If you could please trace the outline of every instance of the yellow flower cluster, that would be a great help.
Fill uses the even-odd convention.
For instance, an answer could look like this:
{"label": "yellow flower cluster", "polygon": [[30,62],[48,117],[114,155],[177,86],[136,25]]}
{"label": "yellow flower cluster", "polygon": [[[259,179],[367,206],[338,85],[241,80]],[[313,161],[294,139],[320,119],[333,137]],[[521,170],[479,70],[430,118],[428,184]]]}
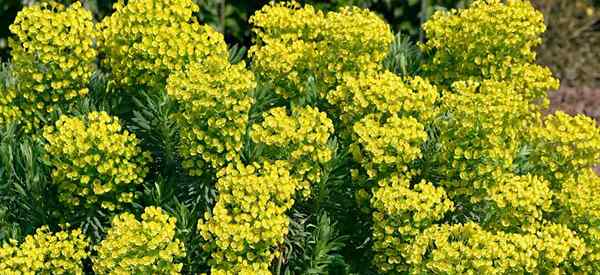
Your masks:
{"label": "yellow flower cluster", "polygon": [[140,85],[151,88],[162,89],[170,73],[180,71],[188,64],[210,62],[212,56],[227,60],[228,56],[227,46],[223,40],[223,35],[206,25],[200,25],[192,14],[200,9],[192,0],[129,0],[126,5],[124,0],[119,0],[114,6],[115,12],[100,23],[98,45],[100,51],[106,56],[102,64],[112,72],[112,77],[121,85],[127,87]]}
{"label": "yellow flower cluster", "polygon": [[148,171],[146,164],[150,159],[149,153],[143,152],[138,145],[138,140],[135,135],[123,130],[117,118],[109,116],[106,112],[91,112],[81,118],[75,117],[61,116],[54,126],[46,126],[43,131],[46,154],[44,158],[45,162],[52,166],[52,180],[58,187],[60,201],[72,207],[80,206],[86,208],[97,206],[113,211],[122,204],[133,202],[136,185],[141,184]]}
{"label": "yellow flower cluster", "polygon": [[514,91],[519,91],[529,102],[542,102],[541,106],[545,107],[548,103],[546,91],[558,89],[559,83],[557,79],[553,78],[550,69],[535,64],[535,47],[541,43],[541,35],[545,30],[543,15],[532,6],[530,1],[516,0],[511,0],[504,3],[500,0],[478,0],[473,2],[471,8],[467,9],[436,12],[431,19],[424,24],[423,28],[428,38],[427,42],[421,45],[422,50],[432,55],[431,60],[423,66],[424,71],[436,83],[449,86],[455,81],[466,80],[476,81],[489,80],[504,81],[506,86],[513,86]]}
{"label": "yellow flower cluster", "polygon": [[253,100],[250,94],[256,85],[253,74],[246,70],[243,62],[236,65],[231,65],[226,57],[218,55],[209,55],[203,63],[190,64],[184,71],[173,73],[168,79],[167,89],[168,95],[174,98],[180,105],[180,111],[174,115],[181,131],[180,136],[180,153],[183,158],[183,165],[191,176],[203,174],[205,169],[210,167],[219,169],[231,162],[238,162],[248,122],[248,116]]}
{"label": "yellow flower cluster", "polygon": [[83,233],[78,229],[70,231],[51,232],[46,225],[37,229],[35,235],[28,235],[20,245],[14,240],[4,244],[0,247],[0,273],[8,275],[29,274],[84,274],[82,260],[89,256],[88,249],[89,244],[87,239]]}
{"label": "yellow flower cluster", "polygon": [[447,114],[447,119],[437,121],[436,124],[442,134],[439,138],[441,150],[437,155],[441,172],[448,176],[441,182],[446,188],[451,197],[462,194],[471,196],[472,201],[478,201],[485,193],[485,188],[500,179],[503,174],[510,173],[520,146],[523,133],[531,125],[535,122],[539,114],[531,111],[530,104],[517,92],[499,82],[486,80],[482,82],[462,81],[454,83],[451,91],[444,93],[441,105],[441,112]]}
{"label": "yellow flower cluster", "polygon": [[424,129],[424,125],[420,123],[413,116],[403,117],[393,116],[385,118],[381,115],[375,114],[369,114],[353,125],[353,130],[356,137],[350,149],[356,160],[360,162],[364,169],[366,169],[369,177],[374,177],[381,173],[398,172],[407,172],[409,163],[421,157],[421,151],[420,146],[427,140],[428,136]]}
{"label": "yellow flower cluster", "polygon": [[373,249],[375,253],[374,263],[381,272],[402,271],[408,269],[406,262],[403,258],[410,243],[406,241],[420,234],[420,231],[431,226],[433,222],[441,220],[446,212],[453,210],[453,202],[448,199],[443,188],[437,187],[430,183],[423,180],[411,188],[410,178],[398,175],[394,175],[380,181],[375,189],[371,203],[374,209],[373,218],[373,236],[374,240]]}
{"label": "yellow flower cluster", "polygon": [[549,106],[548,91],[554,91],[559,89],[560,85],[559,80],[553,77],[550,69],[536,64],[522,64],[524,65],[511,67],[511,74],[508,76],[500,77],[506,86],[516,91],[519,91],[522,96],[532,104],[531,108],[537,111],[543,110]]}
{"label": "yellow flower cluster", "polygon": [[560,180],[569,174],[573,174],[594,166],[600,163],[600,130],[593,119],[583,115],[571,116],[560,111],[544,118],[544,125],[536,127],[531,130],[532,141],[535,146],[534,155],[533,157],[534,161],[542,166],[542,173],[553,178]]}
{"label": "yellow flower cluster", "polygon": [[494,186],[489,189],[487,198],[493,203],[493,209],[487,210],[495,216],[492,219],[493,226],[502,229],[510,229],[517,230],[521,229],[526,231],[535,229],[542,221],[544,212],[548,212],[551,210],[553,194],[549,187],[549,183],[542,178],[530,175],[520,176],[510,175],[501,180]]}
{"label": "yellow flower cluster", "polygon": [[321,177],[321,167],[332,159],[334,151],[328,145],[328,141],[334,130],[333,123],[324,112],[320,112],[316,107],[297,107],[292,109],[292,114],[289,116],[285,107],[275,107],[263,115],[264,121],[260,124],[253,124],[251,135],[253,142],[266,146],[261,157],[265,160],[283,160],[288,162],[293,175],[299,178],[303,195],[308,196],[310,192],[310,185],[318,182]]}
{"label": "yellow flower cluster", "polygon": [[183,264],[175,263],[177,259],[185,256],[185,247],[179,239],[175,238],[176,228],[176,219],[171,217],[158,207],[146,207],[140,221],[131,213],[123,213],[113,218],[112,227],[108,230],[106,238],[95,247],[97,254],[92,259],[94,271],[98,274],[113,274],[117,275],[136,274],[180,274]]}
{"label": "yellow flower cluster", "polygon": [[588,250],[584,258],[584,263],[582,267],[582,271],[588,274],[592,274],[597,273],[600,269],[600,226],[596,219],[594,223],[590,226],[580,226],[580,236],[582,236],[586,242]]}
{"label": "yellow flower cluster", "polygon": [[466,80],[472,77],[476,80],[485,79],[493,79],[499,74],[510,78],[510,66],[533,62],[535,58],[535,47],[542,43],[541,35],[545,30],[543,15],[533,7],[529,1],[511,0],[505,4],[500,0],[475,0],[469,9],[455,9],[448,11],[438,11],[422,26],[429,40],[420,47],[426,52],[434,54],[432,62],[425,67],[436,80]]}
{"label": "yellow flower cluster", "polygon": [[555,224],[546,224],[538,232],[530,234],[521,234],[498,232],[494,234],[483,229],[479,225],[470,222],[465,224],[449,225],[435,225],[424,230],[406,250],[407,261],[410,265],[408,270],[410,274],[438,273],[445,274],[522,274],[526,273],[541,274],[563,274],[575,272],[581,267],[581,261],[586,251],[584,242],[572,231],[563,225]]}
{"label": "yellow flower cluster", "polygon": [[559,209],[559,220],[569,225],[569,227],[575,229],[585,241],[589,250],[585,257],[586,264],[582,270],[588,273],[597,273],[600,269],[600,201],[596,198],[600,192],[600,176],[592,169],[582,169],[577,173],[564,178],[560,183],[562,187],[555,197],[558,202],[557,208]]}
{"label": "yellow flower cluster", "polygon": [[566,210],[564,214],[566,219],[569,219],[573,225],[582,224],[600,225],[600,200],[595,199],[600,193],[600,176],[596,172],[591,169],[584,169],[579,171],[579,174],[567,178],[561,182],[562,187],[560,191],[556,196],[560,204],[560,208]]}
{"label": "yellow flower cluster", "polygon": [[361,72],[381,68],[380,64],[386,55],[393,39],[390,27],[374,13],[355,7],[346,7],[337,12],[324,13],[309,5],[302,6],[296,2],[273,3],[264,7],[250,18],[250,23],[254,25],[257,41],[250,49],[249,53],[253,60],[253,68],[261,80],[269,81],[275,84],[276,92],[286,98],[295,98],[303,96],[306,91],[306,82],[311,78],[316,79],[321,98],[325,96],[326,92],[331,89],[347,74],[355,75]]}
{"label": "yellow flower cluster", "polygon": [[339,106],[340,117],[344,124],[351,124],[368,114],[375,113],[390,115],[410,115],[423,121],[429,121],[436,115],[432,108],[438,97],[437,89],[426,80],[419,77],[405,79],[388,71],[383,72],[373,72],[361,73],[357,77],[349,75],[344,77],[343,81],[335,89],[326,96],[329,103],[335,106]]}
{"label": "yellow flower cluster", "polygon": [[3,93],[0,104],[13,107],[0,108],[2,121],[11,120],[20,120],[24,127],[25,131],[35,131],[42,123],[38,116],[46,116],[58,108],[68,106],[78,97],[86,96],[88,92],[87,85],[93,73],[95,67],[96,51],[93,47],[95,36],[92,14],[77,2],[67,8],[57,4],[42,4],[24,8],[17,16],[10,29],[16,38],[10,42],[12,50],[12,73],[16,80],[16,87],[8,87],[8,93]]}
{"label": "yellow flower cluster", "polygon": [[211,274],[270,274],[268,267],[273,259],[280,255],[276,248],[282,244],[288,231],[289,217],[285,214],[292,206],[294,202],[293,197],[298,187],[298,182],[289,172],[289,165],[284,161],[277,161],[272,163],[265,161],[262,165],[254,164],[246,166],[239,164],[235,165],[231,164],[218,173],[220,177],[216,185],[219,194],[216,204],[211,213],[206,212],[204,220],[199,220],[198,227],[201,235],[208,242],[202,247],[206,251],[211,251]]}

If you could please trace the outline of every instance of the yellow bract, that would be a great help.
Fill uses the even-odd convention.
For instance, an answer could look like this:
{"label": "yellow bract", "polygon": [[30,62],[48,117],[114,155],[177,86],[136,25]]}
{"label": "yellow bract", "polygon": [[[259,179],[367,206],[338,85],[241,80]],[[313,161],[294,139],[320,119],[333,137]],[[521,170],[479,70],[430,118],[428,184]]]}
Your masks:
{"label": "yellow bract", "polygon": [[420,46],[423,50],[434,54],[432,63],[425,67],[438,80],[466,80],[471,76],[474,80],[491,79],[498,74],[510,77],[510,67],[517,64],[532,63],[535,59],[535,47],[542,43],[541,35],[545,30],[543,15],[535,9],[528,1],[510,0],[506,5],[500,0],[477,0],[467,9],[454,10],[437,12],[422,26],[428,38],[426,43]]}
{"label": "yellow bract", "polygon": [[469,9],[436,12],[429,21],[424,24],[423,28],[428,38],[426,43],[421,45],[421,49],[433,55],[431,59],[424,64],[423,68],[426,74],[437,84],[449,86],[455,81],[474,81],[479,82],[485,80],[503,81],[505,86],[511,86],[530,102],[536,101],[543,101],[542,107],[548,106],[547,91],[559,89],[559,83],[552,75],[549,69],[535,64],[535,47],[541,43],[541,35],[545,30],[544,20],[541,12],[537,11],[529,1],[512,0],[504,4],[499,0],[476,0]]}
{"label": "yellow bract", "polygon": [[510,173],[522,142],[522,135],[532,125],[538,121],[539,113],[532,111],[530,103],[510,86],[506,86],[501,82],[486,80],[480,83],[471,81],[464,82],[460,81],[454,83],[450,92],[445,92],[442,97],[441,112],[446,113],[449,118],[434,122],[443,134],[438,138],[442,148],[437,156],[440,172],[447,175],[447,180],[442,181],[451,196],[465,194],[470,195],[473,201],[479,200],[484,195],[484,189],[498,179],[502,174]]}
{"label": "yellow bract", "polygon": [[124,213],[115,217],[112,222],[112,227],[108,230],[106,238],[95,247],[98,255],[92,256],[93,268],[97,274],[113,274],[117,275],[136,274],[180,274],[183,264],[176,263],[177,259],[185,256],[185,249],[183,243],[175,237],[176,229],[176,219],[167,215],[160,207],[146,207],[140,221],[131,213]]}
{"label": "yellow bract", "polygon": [[506,176],[505,179],[498,180],[497,184],[489,189],[487,198],[493,202],[493,209],[489,209],[493,216],[490,227],[496,227],[502,229],[507,229],[531,231],[535,232],[538,226],[543,221],[543,213],[547,213],[551,211],[553,193],[550,188],[549,183],[540,177],[529,175],[523,176]]}
{"label": "yellow bract", "polygon": [[116,11],[110,16],[105,18],[99,25],[99,35],[98,44],[99,50],[107,56],[101,63],[112,72],[112,78],[116,80],[119,85],[126,87],[132,87],[139,85],[153,89],[163,89],[167,78],[171,73],[183,70],[186,64],[202,63],[211,56],[217,57],[227,60],[228,56],[227,46],[223,40],[223,35],[215,31],[212,27],[199,24],[191,14],[200,8],[191,0],[174,0],[166,1],[138,0],[126,1],[120,0],[114,6]]}
{"label": "yellow bract", "polygon": [[543,125],[533,128],[531,132],[532,142],[536,145],[534,157],[534,161],[540,165],[547,175],[560,180],[570,174],[575,174],[579,171],[591,168],[600,162],[600,130],[594,120],[584,115],[571,116],[560,111],[552,115],[547,116],[544,120]]}
{"label": "yellow bract", "polygon": [[378,182],[378,186],[375,189],[371,203],[375,211],[373,215],[373,236],[374,240],[373,249],[376,254],[374,258],[374,263],[380,271],[389,272],[406,270],[408,266],[404,257],[410,244],[407,240],[419,235],[421,230],[428,228],[433,223],[442,219],[447,212],[453,210],[454,203],[449,200],[443,188],[437,187],[428,182],[422,181],[411,188],[410,179],[405,176],[395,174]]}
{"label": "yellow bract", "polygon": [[137,186],[142,183],[145,176],[148,172],[147,163],[151,159],[149,154],[142,151],[138,144],[138,140],[135,135],[121,129],[118,118],[109,116],[106,112],[92,112],[83,117],[73,117],[63,116],[56,122],[55,126],[46,126],[43,131],[46,154],[43,159],[52,166],[52,182],[58,186],[60,201],[71,207],[82,207],[87,208],[99,205],[103,208],[113,211],[124,203],[130,203]]}
{"label": "yellow bract", "polygon": [[168,94],[180,104],[180,111],[174,115],[181,131],[180,136],[180,153],[183,158],[183,165],[187,170],[188,174],[198,176],[204,173],[209,168],[220,169],[230,163],[239,161],[245,133],[248,122],[248,116],[253,100],[250,94],[255,87],[254,77],[251,72],[246,70],[243,63],[235,65],[229,64],[228,59],[217,55],[208,57],[203,63],[190,64],[184,71],[172,74],[168,79],[167,90]]}
{"label": "yellow bract", "polygon": [[95,36],[95,31],[92,14],[84,8],[77,2],[68,8],[58,5],[45,4],[28,7],[19,12],[14,22],[9,28],[16,38],[10,41],[12,58],[12,73],[16,80],[16,85],[0,92],[0,123],[14,121],[22,124],[25,131],[34,132],[44,123],[38,116],[47,117],[58,108],[68,107],[76,98],[86,96],[88,92],[87,86],[95,68],[96,51],[93,47]]}
{"label": "yellow bract", "polygon": [[310,194],[310,185],[318,183],[321,177],[321,167],[330,161],[333,156],[333,149],[328,146],[328,141],[334,130],[332,122],[324,112],[320,112],[316,107],[298,107],[292,109],[292,114],[288,115],[286,108],[278,107],[270,110],[263,115],[264,120],[262,123],[253,125],[251,135],[252,140],[257,144],[266,146],[262,156],[262,160],[280,160],[287,161],[290,165],[291,173],[301,181],[302,187],[302,192],[305,197]]}
{"label": "yellow bract", "polygon": [[535,234],[520,234],[499,232],[493,233],[485,230],[475,223],[470,222],[465,224],[451,225],[435,225],[426,229],[406,248],[404,256],[409,266],[404,269],[413,274],[434,272],[448,274],[491,274],[552,273],[561,274],[565,271],[560,266],[566,263],[582,266],[581,260],[586,252],[583,240],[565,226],[557,224],[546,224]]}
{"label": "yellow bract", "polygon": [[406,172],[410,164],[415,160],[421,157],[421,151],[420,147],[427,139],[427,133],[425,132],[423,124],[419,123],[414,117],[403,117],[393,116],[385,118],[380,115],[372,114],[355,123],[353,129],[355,137],[355,143],[352,144],[350,149],[353,154],[355,159],[366,169],[369,177],[376,177],[380,172],[388,173],[391,171]]}
{"label": "yellow bract", "polygon": [[436,87],[432,85],[425,79],[418,77],[405,79],[390,72],[386,71],[384,72],[372,72],[360,73],[358,77],[352,76],[346,76],[340,84],[335,90],[328,94],[327,98],[329,103],[335,106],[339,106],[342,121],[346,124],[351,124],[368,114],[373,113],[377,113],[389,115],[410,115],[423,121],[428,121],[435,117],[435,110],[432,108],[439,96]]}
{"label": "yellow bract", "polygon": [[88,249],[89,244],[87,239],[83,233],[78,229],[70,231],[51,232],[47,226],[43,226],[37,229],[35,234],[26,236],[25,240],[19,245],[13,240],[8,243],[3,244],[0,248],[0,273],[8,275],[27,274],[84,274],[83,267],[83,260],[89,256]]}
{"label": "yellow bract", "polygon": [[22,117],[21,110],[15,102],[14,102],[17,97],[17,93],[14,87],[10,87],[4,83],[0,83],[0,125],[7,125],[12,122],[16,122]]}
{"label": "yellow bract", "polygon": [[383,20],[370,11],[354,7],[343,8],[339,11],[324,13],[309,5],[302,6],[294,1],[289,3],[273,3],[266,6],[251,17],[250,22],[257,37],[257,44],[251,47],[249,53],[253,60],[253,68],[259,78],[276,84],[276,92],[286,98],[296,98],[305,95],[307,82],[311,77],[316,79],[322,97],[331,89],[347,74],[354,75],[360,72],[380,68],[380,64],[386,55],[393,38],[390,28]]}
{"label": "yellow bract", "polygon": [[273,163],[265,162],[261,165],[255,164],[245,166],[241,164],[235,165],[231,164],[219,173],[220,177],[216,185],[219,195],[212,212],[206,213],[204,220],[198,220],[198,231],[207,242],[202,248],[211,252],[211,274],[270,274],[269,267],[272,260],[279,255],[278,246],[283,244],[288,231],[289,217],[285,214],[292,206],[294,202],[293,197],[299,185],[298,181],[290,175],[289,166],[286,161],[277,161]]}

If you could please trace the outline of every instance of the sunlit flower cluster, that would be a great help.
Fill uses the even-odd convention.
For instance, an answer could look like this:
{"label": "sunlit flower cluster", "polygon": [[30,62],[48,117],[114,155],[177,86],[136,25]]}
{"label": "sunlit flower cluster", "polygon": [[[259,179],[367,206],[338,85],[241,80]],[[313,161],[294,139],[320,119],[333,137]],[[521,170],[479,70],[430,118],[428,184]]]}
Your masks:
{"label": "sunlit flower cluster", "polygon": [[382,19],[370,11],[354,7],[346,7],[336,12],[322,12],[309,5],[303,6],[296,2],[273,3],[264,7],[252,16],[250,20],[257,38],[257,44],[252,46],[249,53],[253,60],[253,67],[259,79],[269,81],[275,84],[276,92],[287,98],[296,98],[306,95],[306,82],[310,79],[316,79],[321,98],[347,74],[353,75],[361,72],[381,68],[380,64],[386,55],[393,38],[390,28]]}
{"label": "sunlit flower cluster", "polygon": [[83,260],[89,256],[88,248],[89,244],[87,239],[80,229],[52,233],[46,225],[37,229],[35,234],[27,236],[24,241],[20,244],[13,240],[0,246],[0,273],[9,275],[16,274],[84,274],[83,267]]}
{"label": "sunlit flower cluster", "polygon": [[15,100],[17,97],[17,93],[15,87],[11,86],[7,83],[0,83],[0,125],[7,125],[13,122],[17,122],[20,117],[21,119],[21,109],[16,105]]}
{"label": "sunlit flower cluster", "polygon": [[102,65],[112,72],[112,77],[121,85],[127,87],[138,85],[152,89],[163,89],[166,80],[172,72],[182,71],[186,64],[202,63],[206,60],[210,63],[211,57],[227,59],[228,55],[227,46],[223,40],[223,35],[217,32],[211,26],[199,24],[192,14],[200,9],[192,0],[172,0],[168,1],[138,0],[125,1],[119,0],[114,6],[115,12],[100,23],[98,45],[100,52],[107,56],[102,61]]}
{"label": "sunlit flower cluster", "polygon": [[520,234],[499,232],[493,233],[485,230],[475,223],[470,222],[465,224],[447,225],[435,225],[426,229],[407,247],[405,255],[409,273],[484,274],[510,274],[514,273],[559,274],[569,273],[581,266],[583,257],[586,252],[584,242],[572,231],[562,225],[556,224],[548,224],[543,226],[537,234]]}
{"label": "sunlit flower cluster", "polygon": [[334,152],[328,143],[330,136],[334,133],[333,124],[326,114],[313,107],[300,107],[292,109],[292,114],[288,115],[286,108],[278,107],[270,110],[264,114],[262,123],[253,125],[251,135],[252,140],[257,144],[265,146],[262,157],[266,160],[283,160],[289,162],[291,173],[302,181],[302,192],[306,197],[310,192],[310,185],[319,182],[321,175],[321,167],[331,160]]}
{"label": "sunlit flower cluster", "polygon": [[184,71],[174,73],[168,78],[167,93],[180,104],[180,111],[174,116],[181,130],[180,137],[180,154],[184,158],[183,165],[190,175],[201,175],[209,168],[219,169],[231,162],[238,162],[248,122],[248,116],[253,100],[250,95],[255,86],[254,78],[251,72],[247,71],[243,62],[236,65],[229,64],[228,59],[218,55],[206,57],[205,64],[198,63],[189,65]]}
{"label": "sunlit flower cluster", "polygon": [[96,206],[113,211],[122,204],[132,203],[135,196],[136,187],[143,182],[144,177],[148,172],[147,163],[150,159],[150,155],[142,151],[138,144],[139,142],[135,135],[123,130],[117,118],[111,116],[104,112],[92,112],[82,117],[76,117],[62,116],[54,126],[46,126],[43,131],[43,136],[45,140],[45,162],[52,167],[52,180],[58,187],[60,201],[71,207],[81,207],[88,208]]}
{"label": "sunlit flower cluster", "polygon": [[535,64],[535,49],[541,42],[541,35],[546,28],[542,14],[536,10],[529,1],[513,0],[503,3],[499,0],[479,0],[472,3],[471,8],[444,12],[436,12],[429,21],[424,24],[423,28],[428,38],[427,42],[421,45],[422,50],[433,55],[431,59],[424,67],[424,71],[436,83],[448,86],[454,81],[465,80],[477,81],[488,80],[504,81],[506,86],[512,85],[523,97],[530,101],[542,102],[541,106],[546,106],[548,102],[546,94],[548,90],[558,89],[559,83],[552,75],[548,68]]}
{"label": "sunlit flower cluster", "polygon": [[358,77],[352,76],[346,76],[337,88],[328,94],[327,98],[329,103],[339,107],[342,121],[346,124],[351,124],[368,114],[375,113],[390,115],[410,115],[423,121],[427,121],[436,116],[432,107],[438,98],[437,88],[424,79],[419,77],[405,79],[387,71],[378,73],[373,72],[367,73],[361,73]]}
{"label": "sunlit flower cluster", "polygon": [[447,176],[442,182],[451,196],[464,194],[472,196],[472,200],[476,201],[485,195],[485,188],[494,182],[504,174],[511,172],[521,144],[522,135],[530,125],[537,121],[538,113],[530,111],[530,104],[521,96],[509,87],[503,86],[501,82],[491,81],[480,82],[454,82],[451,92],[444,93],[440,108],[442,113],[446,113],[446,119],[436,121],[436,125],[443,134],[439,137],[441,149],[436,158],[440,172]]}
{"label": "sunlit flower cluster", "polygon": [[421,45],[423,50],[434,54],[433,62],[426,67],[436,79],[454,81],[475,78],[471,80],[492,79],[499,75],[501,79],[510,78],[510,68],[514,65],[519,65],[525,63],[532,63],[535,59],[535,47],[542,43],[541,35],[545,30],[544,20],[542,14],[536,10],[528,1],[512,0],[505,4],[500,0],[477,0],[467,9],[453,9],[449,11],[437,12],[422,26],[427,36],[427,42]]}
{"label": "sunlit flower cluster", "polygon": [[123,213],[113,218],[112,225],[108,231],[106,238],[95,247],[97,254],[92,257],[94,271],[98,274],[180,274],[183,264],[176,263],[177,259],[185,256],[185,249],[183,243],[175,237],[176,229],[176,219],[171,217],[158,207],[146,207],[140,221],[132,213]]}
{"label": "sunlit flower cluster", "polygon": [[411,187],[410,178],[399,175],[394,175],[380,181],[374,192],[371,204],[374,209],[373,218],[374,223],[373,232],[374,243],[373,248],[375,253],[374,264],[382,271],[405,271],[408,267],[404,258],[411,243],[406,241],[420,234],[422,230],[430,227],[433,223],[442,219],[445,213],[453,209],[453,202],[448,199],[443,188],[437,187],[424,180]]}
{"label": "sunlit flower cluster", "polygon": [[410,163],[422,156],[420,146],[423,143],[427,140],[427,133],[425,132],[423,124],[419,123],[414,117],[403,117],[393,116],[386,118],[376,114],[372,114],[365,117],[354,125],[353,130],[356,137],[351,149],[355,159],[360,162],[367,172],[370,177],[374,177],[381,172],[388,172],[393,171],[406,172]]}
{"label": "sunlit flower cluster", "polygon": [[77,98],[88,94],[87,86],[95,67],[95,61],[97,54],[94,48],[95,30],[91,13],[85,9],[78,2],[66,8],[59,4],[42,4],[24,8],[17,16],[10,29],[16,39],[11,41],[12,67],[11,72],[16,80],[15,87],[7,87],[7,92],[0,95],[0,106],[4,105],[8,107],[0,107],[0,121],[20,121],[26,131],[36,131],[43,122],[39,117],[46,117],[57,109],[68,107]]}
{"label": "sunlit flower cluster", "polygon": [[540,165],[541,172],[559,180],[568,175],[577,174],[578,172],[592,167],[600,162],[600,130],[594,120],[583,115],[571,116],[560,111],[546,117],[543,124],[531,130],[532,142],[536,147],[533,155],[534,163]]}
{"label": "sunlit flower cluster", "polygon": [[538,225],[542,222],[544,212],[550,212],[552,203],[553,194],[550,188],[549,183],[542,178],[530,175],[520,176],[509,176],[507,175],[494,186],[489,189],[487,198],[492,202],[493,208],[488,210],[494,216],[490,218],[490,227],[496,226],[502,229],[525,230],[536,230]]}
{"label": "sunlit flower cluster", "polygon": [[600,190],[600,177],[591,169],[585,169],[583,170],[579,170],[579,175],[573,175],[561,182],[562,184],[561,192],[556,197],[558,198],[561,208],[565,210],[564,214],[566,218],[570,220],[573,225],[576,225],[582,223],[588,223],[592,225],[600,225],[600,201],[595,198]]}
{"label": "sunlit flower cluster", "polygon": [[284,161],[277,161],[273,163],[267,162],[245,166],[241,164],[228,166],[219,173],[220,177],[216,186],[219,194],[216,204],[210,213],[206,213],[205,219],[198,222],[198,227],[201,235],[208,242],[203,246],[204,250],[211,251],[211,274],[270,274],[269,267],[272,260],[280,255],[276,247],[282,244],[288,231],[289,217],[285,214],[292,206],[294,202],[293,198],[299,183],[289,172],[289,165]]}

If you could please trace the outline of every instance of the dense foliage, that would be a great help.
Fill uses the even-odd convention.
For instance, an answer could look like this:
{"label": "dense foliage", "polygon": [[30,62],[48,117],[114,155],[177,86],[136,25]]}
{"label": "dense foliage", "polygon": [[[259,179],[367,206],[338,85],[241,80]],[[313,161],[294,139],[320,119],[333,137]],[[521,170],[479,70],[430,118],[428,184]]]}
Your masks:
{"label": "dense foliage", "polygon": [[238,47],[227,48],[223,35],[191,16],[200,8],[191,0],[118,0],[114,12],[97,24],[78,3],[66,8],[54,3],[23,9],[11,29],[15,34],[12,63],[0,69],[0,269],[3,273],[178,274],[409,274],[600,273],[600,205],[594,197],[600,190],[600,177],[591,170],[600,162],[600,130],[591,118],[560,113],[541,115],[547,104],[547,91],[559,87],[549,69],[535,64],[535,50],[545,29],[543,17],[528,1],[477,0],[467,9],[436,12],[423,28],[428,40],[415,46],[399,34],[395,38],[385,20],[365,9],[347,6],[331,12],[295,2],[268,4],[250,18],[255,38],[246,63]]}

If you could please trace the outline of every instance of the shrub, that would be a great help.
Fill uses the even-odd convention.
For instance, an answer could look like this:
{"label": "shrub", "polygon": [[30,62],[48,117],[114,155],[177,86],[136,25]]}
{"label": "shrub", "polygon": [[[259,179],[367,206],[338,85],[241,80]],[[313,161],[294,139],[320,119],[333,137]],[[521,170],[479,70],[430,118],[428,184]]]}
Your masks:
{"label": "shrub", "polygon": [[[527,1],[478,0],[468,9],[437,12],[423,28],[429,39],[420,45],[421,53],[399,36],[393,42],[389,27],[373,13],[354,7],[326,13],[296,2],[269,4],[252,18],[257,43],[251,50],[249,63],[241,62],[239,50],[228,51],[222,35],[190,18],[197,8],[190,0],[118,1],[115,13],[100,24],[99,61],[109,74],[98,72],[90,88],[95,91],[77,106],[78,116],[65,114],[53,125],[46,126],[41,137],[33,135],[18,149],[13,125],[2,135],[0,178],[10,180],[10,184],[1,183],[0,211],[15,208],[28,217],[21,219],[0,212],[0,223],[15,227],[0,236],[26,234],[41,224],[75,223],[84,232],[94,234],[95,250],[83,271],[91,273],[331,274],[522,273],[547,274],[600,273],[600,206],[594,197],[600,187],[600,177],[591,170],[600,160],[600,130],[592,119],[558,113],[543,117],[547,90],[559,86],[547,68],[535,64],[534,50],[544,29],[542,16]],[[60,201],[60,206],[29,198],[27,190],[48,194],[47,202]],[[14,93],[8,91],[1,110],[15,107]],[[149,157],[140,148],[151,148],[157,157],[149,173]],[[39,158],[35,141],[41,138],[46,152]],[[17,249],[14,244],[4,249],[11,259]],[[3,73],[4,87],[11,87],[12,78]],[[36,165],[43,160],[52,171],[47,172]],[[140,220],[133,214],[149,204]],[[107,93],[115,82],[122,93]],[[97,109],[121,115],[121,120]],[[39,183],[48,177],[52,184]],[[130,134],[125,127],[141,134]]]}
{"label": "shrub", "polygon": [[[545,90],[556,87],[557,81],[550,77],[546,69],[532,64],[534,60],[533,46],[539,42],[539,36],[544,29],[540,14],[524,1],[510,1],[506,4],[491,0],[477,1],[468,10],[437,13],[424,27],[429,39],[422,48],[431,55],[424,68],[434,82],[442,87],[438,115],[428,127],[436,129],[436,136],[428,135],[439,147],[423,154],[423,160],[411,163],[412,158],[404,161],[409,166],[378,185],[372,199],[374,210],[374,238],[375,262],[380,271],[388,273],[436,273],[591,272],[596,268],[590,260],[597,245],[586,228],[595,223],[593,218],[582,227],[574,226],[562,212],[566,210],[557,200],[569,193],[562,183],[573,182],[573,173],[585,173],[599,161],[596,155],[599,130],[591,119],[571,117],[562,113],[543,118],[539,114],[540,100],[545,101]],[[410,202],[411,198],[383,200],[385,194],[399,196],[407,192],[424,192],[420,202],[392,207],[396,201]],[[427,147],[424,139],[412,145],[416,150]],[[589,181],[578,188],[594,188],[595,182]],[[433,182],[433,187],[424,190],[423,180]],[[438,212],[422,214],[420,209]],[[443,204],[446,193],[450,202]],[[512,19],[504,22],[504,16]],[[390,176],[376,175],[386,179]]]}
{"label": "shrub", "polygon": [[52,182],[57,185],[59,193],[59,200],[73,209],[82,208],[102,208],[113,211],[123,205],[132,203],[135,196],[136,186],[142,183],[148,171],[146,164],[150,159],[149,154],[141,151],[135,135],[123,130],[117,118],[109,116],[106,112],[90,112],[84,118],[63,116],[57,121],[55,126],[45,126],[43,134],[46,153],[45,160],[52,168]]}
{"label": "shrub", "polygon": [[100,242],[95,248],[97,255],[92,257],[94,271],[98,274],[129,274],[133,273],[156,274],[180,274],[182,263],[176,263],[177,259],[185,256],[185,249],[183,243],[175,237],[176,219],[167,215],[160,207],[146,207],[140,221],[131,213],[124,213],[114,217],[105,239]]}

